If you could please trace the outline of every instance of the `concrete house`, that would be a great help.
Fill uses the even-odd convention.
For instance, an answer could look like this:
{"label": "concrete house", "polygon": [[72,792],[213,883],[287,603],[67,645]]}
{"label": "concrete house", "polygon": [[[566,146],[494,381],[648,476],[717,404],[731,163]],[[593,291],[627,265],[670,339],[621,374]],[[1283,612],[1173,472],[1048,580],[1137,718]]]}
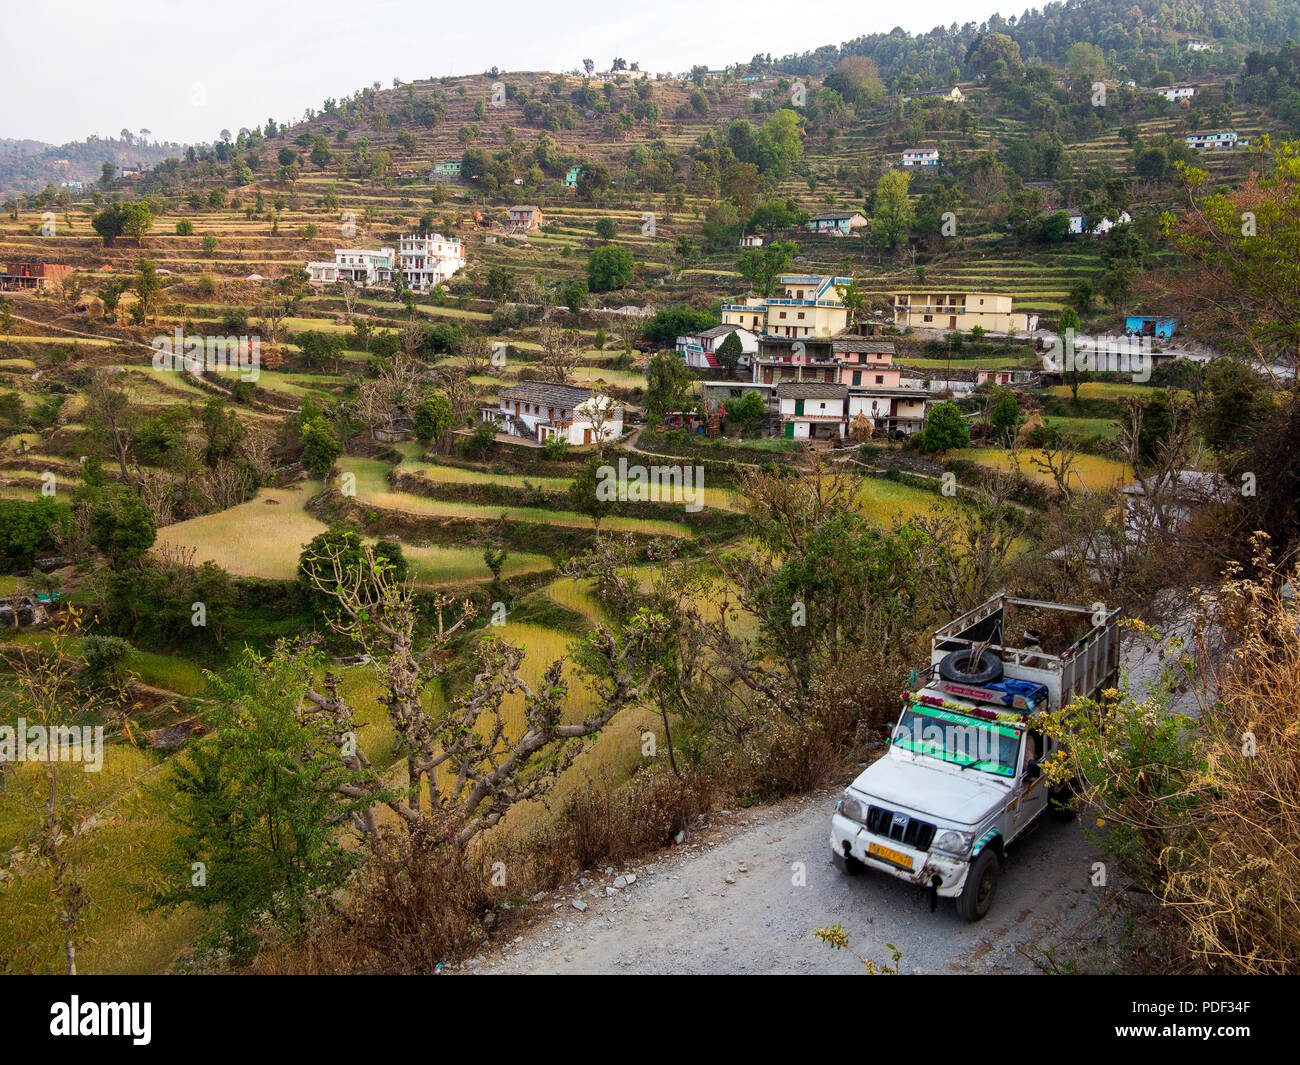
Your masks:
{"label": "concrete house", "polygon": [[1189,135],[1185,138],[1187,146],[1199,150],[1230,150],[1241,145],[1237,133],[1233,131],[1215,131],[1217,132],[1201,133]]}
{"label": "concrete house", "polygon": [[1108,217],[1104,217],[1092,230],[1093,235],[1100,236],[1104,236],[1108,234],[1110,230],[1114,228],[1118,225],[1128,224],[1132,222],[1132,216],[1126,211],[1122,211],[1117,218],[1113,220]]}
{"label": "concrete house", "polygon": [[527,231],[539,230],[544,221],[541,209],[535,205],[519,205],[508,208],[508,218],[510,225],[521,228]]}
{"label": "concrete house", "polygon": [[811,232],[849,235],[855,230],[863,228],[867,225],[867,219],[859,211],[833,212],[819,214],[811,217],[808,224],[808,228]]}
{"label": "concrete house", "polygon": [[823,337],[828,339],[844,330],[848,322],[848,311],[838,293],[838,289],[851,283],[851,278],[788,274],[778,278],[783,294],[772,297],[749,297],[742,302],[722,303],[723,324],[742,326],[754,333],[793,338]]}
{"label": "concrete house", "polygon": [[395,248],[385,246],[378,249],[335,249],[333,261],[308,262],[306,266],[310,281],[318,283],[348,282],[356,285],[369,286],[391,282],[397,259]]}
{"label": "concrete house", "polygon": [[1038,315],[1012,312],[1012,297],[1008,295],[975,291],[959,292],[930,290],[922,292],[914,291],[894,294],[895,325],[899,328],[916,328],[942,331],[958,329],[968,331],[978,325],[990,333],[1009,334],[1031,332],[1037,328]]}
{"label": "concrete house", "polygon": [[795,382],[782,382],[775,390],[783,438],[797,440],[840,440],[845,434],[846,403],[849,390],[843,385],[820,382]]}
{"label": "concrete house", "polygon": [[915,148],[904,151],[901,156],[902,165],[906,167],[923,166],[939,166],[940,156],[938,148]]}
{"label": "concrete house", "polygon": [[442,183],[452,183],[460,181],[462,161],[458,159],[437,163],[430,174],[430,179],[435,182]]}
{"label": "concrete house", "polygon": [[621,436],[623,429],[623,409],[617,401],[586,388],[543,382],[525,382],[501,390],[497,407],[480,407],[480,416],[483,421],[496,422],[504,433],[544,444],[553,437],[560,437],[575,445],[589,444],[601,439],[608,441]]}
{"label": "concrete house", "polygon": [[758,349],[758,336],[750,330],[739,326],[722,324],[697,333],[678,337],[676,349],[688,366],[698,369],[716,369],[721,366],[716,357],[717,348],[733,333],[737,334],[743,349],[737,366],[747,368]]}
{"label": "concrete house", "polygon": [[466,265],[465,245],[457,238],[447,238],[437,233],[428,235],[420,234],[405,235],[400,238],[398,254],[399,263],[403,276],[412,289],[423,292],[447,281]]}

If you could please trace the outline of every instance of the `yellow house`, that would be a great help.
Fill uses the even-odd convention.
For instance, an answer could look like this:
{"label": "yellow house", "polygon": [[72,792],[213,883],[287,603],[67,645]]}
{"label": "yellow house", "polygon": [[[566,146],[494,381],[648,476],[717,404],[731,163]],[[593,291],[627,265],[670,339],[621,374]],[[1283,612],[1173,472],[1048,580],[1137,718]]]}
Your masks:
{"label": "yellow house", "polygon": [[1038,315],[1013,312],[1011,295],[982,292],[929,291],[897,293],[893,296],[895,324],[898,328],[968,331],[976,326],[993,333],[1031,332],[1037,328]]}
{"label": "yellow house", "polygon": [[850,278],[809,275],[780,275],[779,282],[783,293],[774,297],[750,297],[742,302],[724,303],[722,307],[723,324],[741,326],[757,334],[794,338],[829,338],[847,329],[849,312],[839,296],[838,287],[850,284]]}

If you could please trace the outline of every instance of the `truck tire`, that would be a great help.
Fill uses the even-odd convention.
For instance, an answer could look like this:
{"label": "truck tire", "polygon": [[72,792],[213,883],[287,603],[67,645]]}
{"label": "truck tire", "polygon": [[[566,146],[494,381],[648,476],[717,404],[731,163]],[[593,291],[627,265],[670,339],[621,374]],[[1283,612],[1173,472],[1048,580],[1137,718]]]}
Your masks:
{"label": "truck tire", "polygon": [[979,921],[988,913],[994,900],[1001,864],[997,851],[990,846],[976,858],[969,872],[962,892],[955,902],[959,916],[969,922]]}
{"label": "truck tire", "polygon": [[832,849],[832,864],[842,873],[848,876],[855,876],[862,872],[865,867],[862,862],[851,855],[844,854]]}
{"label": "truck tire", "polygon": [[1001,659],[990,651],[986,651],[981,654],[977,669],[970,671],[971,650],[965,649],[950,653],[941,660],[938,667],[941,678],[952,683],[980,686],[999,681],[1003,676],[1003,665]]}

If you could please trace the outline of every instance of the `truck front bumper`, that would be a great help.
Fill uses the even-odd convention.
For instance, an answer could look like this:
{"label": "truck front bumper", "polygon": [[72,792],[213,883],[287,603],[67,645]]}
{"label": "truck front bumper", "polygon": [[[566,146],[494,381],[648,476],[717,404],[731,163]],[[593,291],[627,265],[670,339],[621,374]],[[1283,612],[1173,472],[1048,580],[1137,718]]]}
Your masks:
{"label": "truck front bumper", "polygon": [[[870,869],[885,872],[896,878],[925,887],[930,887],[938,876],[937,895],[944,897],[955,897],[961,893],[969,868],[969,861],[932,852],[919,851],[887,838],[874,836],[862,825],[845,817],[837,811],[832,817],[830,844],[834,854],[854,858]],[[868,849],[872,843],[907,860],[907,867]]]}

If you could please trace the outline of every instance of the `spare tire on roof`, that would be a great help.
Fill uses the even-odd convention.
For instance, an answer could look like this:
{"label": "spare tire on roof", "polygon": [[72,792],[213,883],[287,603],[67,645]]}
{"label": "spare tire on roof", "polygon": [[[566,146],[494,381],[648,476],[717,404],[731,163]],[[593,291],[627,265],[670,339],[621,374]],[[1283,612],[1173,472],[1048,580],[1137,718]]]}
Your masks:
{"label": "spare tire on roof", "polygon": [[947,654],[939,663],[939,673],[942,679],[955,683],[979,686],[994,683],[1003,677],[1003,667],[1001,659],[990,651],[981,652],[978,662],[971,661],[973,652],[967,648]]}

